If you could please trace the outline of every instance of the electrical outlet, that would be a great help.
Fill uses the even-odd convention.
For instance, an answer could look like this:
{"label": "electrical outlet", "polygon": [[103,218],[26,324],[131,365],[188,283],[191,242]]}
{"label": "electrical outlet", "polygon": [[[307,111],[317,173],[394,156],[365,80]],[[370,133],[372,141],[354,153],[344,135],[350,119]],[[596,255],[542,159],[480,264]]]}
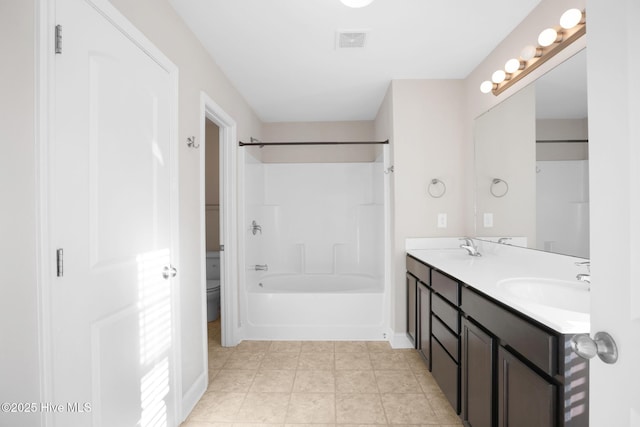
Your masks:
{"label": "electrical outlet", "polygon": [[445,213],[439,213],[438,215],[437,224],[438,228],[447,228],[447,214]]}
{"label": "electrical outlet", "polygon": [[484,213],[484,217],[483,221],[485,229],[486,228],[492,228],[493,226],[493,214],[491,213]]}

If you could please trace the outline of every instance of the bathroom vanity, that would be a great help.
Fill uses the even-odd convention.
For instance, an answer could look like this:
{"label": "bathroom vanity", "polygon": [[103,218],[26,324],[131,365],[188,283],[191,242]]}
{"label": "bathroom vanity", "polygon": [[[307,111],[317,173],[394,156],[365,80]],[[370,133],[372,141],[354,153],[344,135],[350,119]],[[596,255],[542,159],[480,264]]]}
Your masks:
{"label": "bathroom vanity", "polygon": [[[570,276],[576,268],[571,257],[546,263],[544,258],[553,255],[534,252],[534,261],[523,259],[522,248],[502,248],[488,245],[486,257],[471,257],[461,249],[427,250],[409,250],[406,258],[408,302],[408,330],[429,369],[454,409],[458,412],[466,426],[479,427],[505,426],[532,427],[562,426],[567,427],[588,427],[588,362],[574,354],[570,347],[570,340],[576,334],[589,332],[588,298],[585,312],[583,297],[588,297],[588,287]],[[531,290],[561,294],[545,301]],[[553,299],[567,299],[577,294],[579,307],[573,306],[574,302]]]}

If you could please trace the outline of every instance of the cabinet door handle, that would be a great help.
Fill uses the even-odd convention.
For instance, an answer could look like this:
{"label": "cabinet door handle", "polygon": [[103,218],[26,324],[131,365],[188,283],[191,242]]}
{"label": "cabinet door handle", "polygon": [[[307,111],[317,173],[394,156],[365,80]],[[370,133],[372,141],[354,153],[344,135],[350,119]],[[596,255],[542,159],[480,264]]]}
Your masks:
{"label": "cabinet door handle", "polygon": [[587,334],[579,334],[574,336],[570,341],[572,350],[578,355],[585,359],[591,359],[597,355],[604,363],[613,364],[618,360],[618,353],[617,346],[612,336],[605,332],[597,332],[593,339]]}

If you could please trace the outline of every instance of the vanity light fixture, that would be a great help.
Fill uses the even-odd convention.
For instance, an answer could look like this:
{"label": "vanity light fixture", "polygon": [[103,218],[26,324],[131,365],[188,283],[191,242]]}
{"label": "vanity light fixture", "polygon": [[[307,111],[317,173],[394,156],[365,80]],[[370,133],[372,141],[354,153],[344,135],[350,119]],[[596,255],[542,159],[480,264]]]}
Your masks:
{"label": "vanity light fixture", "polygon": [[579,38],[586,34],[585,12],[578,9],[569,9],[562,14],[559,26],[545,29],[539,34],[537,46],[530,45],[522,49],[519,58],[513,58],[506,62],[503,70],[499,70],[493,73],[490,81],[485,81],[479,86],[482,93],[492,93],[496,96],[503,92],[546,62]]}
{"label": "vanity light fixture", "polygon": [[505,71],[510,74],[511,74],[519,70],[520,70],[524,69],[525,63],[525,62],[517,58],[512,58],[505,63]]}
{"label": "vanity light fixture", "polygon": [[557,43],[562,41],[562,33],[560,33],[553,28],[547,28],[540,33],[538,39],[538,44],[543,47],[547,47],[552,45],[553,43]]}
{"label": "vanity light fixture", "polygon": [[506,74],[504,70],[496,70],[492,75],[492,82],[496,84],[499,84],[505,81],[506,77]]}
{"label": "vanity light fixture", "polygon": [[520,58],[526,63],[526,62],[531,60],[531,59],[540,57],[542,54],[542,49],[538,47],[530,45],[523,48],[523,49],[520,54]]}
{"label": "vanity light fixture", "polygon": [[579,24],[584,22],[584,14],[578,9],[569,9],[563,13],[560,19],[560,25],[563,29],[568,30],[573,28]]}
{"label": "vanity light fixture", "polygon": [[492,91],[498,86],[491,81],[488,80],[481,83],[480,88],[481,92],[486,94],[491,92]]}
{"label": "vanity light fixture", "polygon": [[340,0],[343,4],[349,7],[354,8],[360,8],[365,7],[367,6],[373,2],[373,0]]}

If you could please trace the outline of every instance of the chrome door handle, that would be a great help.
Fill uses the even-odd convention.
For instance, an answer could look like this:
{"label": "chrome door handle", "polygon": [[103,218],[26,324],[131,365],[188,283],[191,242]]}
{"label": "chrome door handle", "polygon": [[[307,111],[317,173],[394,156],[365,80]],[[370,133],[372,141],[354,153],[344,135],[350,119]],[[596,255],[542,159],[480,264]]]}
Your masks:
{"label": "chrome door handle", "polygon": [[171,265],[167,266],[164,266],[162,274],[164,279],[168,279],[176,276],[177,274],[177,269]]}
{"label": "chrome door handle", "polygon": [[612,364],[616,362],[618,358],[618,352],[616,344],[613,338],[607,332],[597,332],[593,339],[587,334],[580,334],[573,337],[570,342],[572,350],[579,356],[585,359],[591,359],[597,355],[604,363]]}

